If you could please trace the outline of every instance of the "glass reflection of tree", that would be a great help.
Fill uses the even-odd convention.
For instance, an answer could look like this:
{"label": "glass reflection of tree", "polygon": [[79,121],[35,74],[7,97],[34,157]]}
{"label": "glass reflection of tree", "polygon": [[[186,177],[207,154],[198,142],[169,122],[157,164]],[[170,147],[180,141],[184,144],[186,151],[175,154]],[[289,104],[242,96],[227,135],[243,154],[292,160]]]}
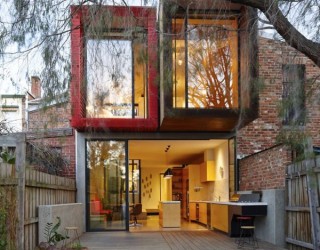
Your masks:
{"label": "glass reflection of tree", "polygon": [[231,66],[231,52],[229,38],[229,32],[222,27],[196,26],[190,28],[188,50],[188,75],[189,79],[188,84],[188,101],[190,107],[199,108],[211,108],[209,107],[229,108],[233,106],[233,86]]}
{"label": "glass reflection of tree", "polygon": [[88,167],[90,170],[90,192],[94,194],[97,197],[92,197],[89,199],[96,199],[102,200],[105,208],[111,204],[121,204],[124,197],[122,197],[123,193],[124,181],[121,177],[123,169],[122,166],[125,166],[124,143],[111,141],[110,142],[104,141],[90,141],[88,149],[89,149],[89,156]]}
{"label": "glass reflection of tree", "polygon": [[131,41],[127,40],[120,40],[106,39],[102,40],[92,39],[87,41],[87,86],[88,98],[87,103],[87,116],[92,117],[130,117],[131,115],[132,74],[132,64]]}

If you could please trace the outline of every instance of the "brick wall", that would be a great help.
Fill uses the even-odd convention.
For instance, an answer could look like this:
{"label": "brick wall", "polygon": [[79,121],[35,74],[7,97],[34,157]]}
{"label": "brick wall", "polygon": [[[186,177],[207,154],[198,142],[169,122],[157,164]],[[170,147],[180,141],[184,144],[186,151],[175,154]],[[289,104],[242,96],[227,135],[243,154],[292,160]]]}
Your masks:
{"label": "brick wall", "polygon": [[[277,144],[276,139],[281,127],[281,120],[278,115],[278,108],[281,100],[282,92],[282,64],[304,64],[306,67],[306,90],[307,98],[306,102],[307,116],[307,122],[305,128],[306,132],[311,135],[314,145],[320,146],[320,105],[319,96],[320,90],[319,86],[320,80],[315,78],[320,75],[320,69],[310,60],[295,50],[284,43],[264,38],[259,38],[259,51],[258,55],[259,65],[259,78],[262,79],[263,84],[259,97],[259,117],[251,123],[237,132],[237,150],[238,158],[249,156],[240,161],[240,189],[245,190],[275,188],[283,188],[285,179],[285,165],[290,161],[287,153],[278,150],[272,147]],[[257,154],[254,153],[261,152]]]}
{"label": "brick wall", "polygon": [[34,133],[36,139],[29,139],[28,141],[47,146],[61,148],[63,158],[69,162],[69,166],[64,171],[63,176],[75,178],[75,136],[73,131],[71,135],[63,135],[63,129],[71,129],[69,123],[71,116],[71,107],[70,103],[62,103],[54,105],[48,107],[35,110],[36,111],[29,112],[28,116],[29,126],[29,131]]}
{"label": "brick wall", "polygon": [[70,126],[71,112],[71,107],[70,103],[62,103],[51,106],[35,110],[28,113],[28,130],[31,131],[39,131],[56,128],[69,128]]}
{"label": "brick wall", "polygon": [[240,190],[257,190],[272,189],[285,188],[285,172],[286,166],[291,160],[291,153],[283,146],[276,146],[269,149],[252,155],[248,157],[244,158],[239,161],[239,168],[240,172],[239,185]]}

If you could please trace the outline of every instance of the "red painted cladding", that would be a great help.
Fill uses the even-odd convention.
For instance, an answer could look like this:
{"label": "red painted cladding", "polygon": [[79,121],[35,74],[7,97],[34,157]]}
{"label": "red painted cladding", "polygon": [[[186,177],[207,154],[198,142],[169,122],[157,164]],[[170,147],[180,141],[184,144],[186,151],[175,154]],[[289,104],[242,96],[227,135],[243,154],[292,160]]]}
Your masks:
{"label": "red painted cladding", "polygon": [[157,46],[156,19],[156,9],[144,7],[109,6],[103,6],[97,11],[96,16],[99,15],[99,12],[108,11],[112,12],[115,16],[124,17],[133,16],[138,19],[141,20],[147,32],[148,54],[148,118],[144,119],[139,118],[131,119],[125,118],[121,119],[103,118],[87,118],[85,115],[85,102],[86,94],[85,90],[84,59],[84,23],[88,17],[88,13],[90,6],[72,6],[71,11],[73,15],[72,22],[71,42],[72,64],[71,96],[72,108],[72,116],[71,125],[78,130],[89,130],[132,131],[155,131],[158,127],[158,102],[157,74]]}

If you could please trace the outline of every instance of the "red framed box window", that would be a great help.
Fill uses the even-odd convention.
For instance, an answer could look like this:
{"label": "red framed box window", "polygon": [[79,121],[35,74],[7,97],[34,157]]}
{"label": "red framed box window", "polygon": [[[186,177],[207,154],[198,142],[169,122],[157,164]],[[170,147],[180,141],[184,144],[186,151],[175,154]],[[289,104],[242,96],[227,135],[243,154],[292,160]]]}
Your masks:
{"label": "red framed box window", "polygon": [[156,81],[157,43],[156,22],[156,10],[152,8],[141,7],[107,6],[100,7],[90,6],[72,6],[71,10],[73,15],[72,22],[71,44],[72,48],[72,80],[71,84],[72,118],[72,126],[79,130],[93,129],[98,130],[147,131],[155,131],[158,126],[158,91]]}

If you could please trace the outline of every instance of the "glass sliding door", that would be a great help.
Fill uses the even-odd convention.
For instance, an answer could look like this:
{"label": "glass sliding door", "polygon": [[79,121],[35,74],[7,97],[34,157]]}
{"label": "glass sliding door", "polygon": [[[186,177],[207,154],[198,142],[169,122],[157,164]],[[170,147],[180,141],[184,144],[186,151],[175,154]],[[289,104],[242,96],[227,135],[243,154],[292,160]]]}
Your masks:
{"label": "glass sliding door", "polygon": [[87,164],[86,168],[87,174],[87,225],[88,231],[111,230],[127,230],[127,206],[126,183],[127,175],[126,152],[126,141],[100,140],[91,140],[86,142]]}

